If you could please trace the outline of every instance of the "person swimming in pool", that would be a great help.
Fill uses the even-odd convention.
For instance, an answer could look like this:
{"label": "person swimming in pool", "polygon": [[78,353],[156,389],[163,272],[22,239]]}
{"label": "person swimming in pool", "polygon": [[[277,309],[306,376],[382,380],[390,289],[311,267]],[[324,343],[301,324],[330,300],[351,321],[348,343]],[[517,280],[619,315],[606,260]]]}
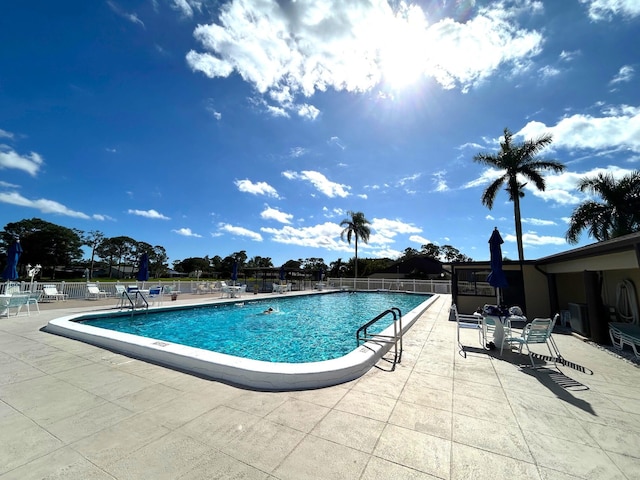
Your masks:
{"label": "person swimming in pool", "polygon": [[271,307],[268,308],[268,309],[263,312],[263,314],[269,314],[273,313],[274,309]]}

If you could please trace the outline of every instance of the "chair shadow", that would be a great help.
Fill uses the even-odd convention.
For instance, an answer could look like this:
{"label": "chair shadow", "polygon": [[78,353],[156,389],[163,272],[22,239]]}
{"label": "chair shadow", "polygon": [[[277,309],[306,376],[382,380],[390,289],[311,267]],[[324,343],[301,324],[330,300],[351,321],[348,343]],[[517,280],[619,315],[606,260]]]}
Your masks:
{"label": "chair shadow", "polygon": [[[566,375],[558,366],[548,362],[553,362],[554,358],[534,353],[532,355],[535,359],[544,361],[546,363],[531,367],[529,355],[505,350],[501,357],[499,349],[491,350],[482,348],[465,346],[464,350],[469,353],[483,354],[519,367],[520,371],[536,379],[558,398],[582,410],[595,416],[596,414],[590,403],[571,394],[572,391],[586,391],[591,388]],[[558,363],[586,374],[593,375],[593,371],[587,368],[564,359],[561,357],[554,360]]]}

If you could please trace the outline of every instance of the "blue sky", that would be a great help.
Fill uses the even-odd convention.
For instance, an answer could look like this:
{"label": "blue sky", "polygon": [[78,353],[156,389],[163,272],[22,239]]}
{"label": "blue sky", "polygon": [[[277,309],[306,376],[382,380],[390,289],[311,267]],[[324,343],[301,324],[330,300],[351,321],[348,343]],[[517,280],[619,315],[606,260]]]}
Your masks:
{"label": "blue sky", "polygon": [[[0,225],[34,217],[83,231],[99,230],[109,237],[125,235],[166,249],[171,261],[196,256],[225,256],[244,249],[248,256],[271,257],[276,266],[289,259],[320,257],[326,262],[353,257],[353,247],[340,240],[341,223],[349,210],[362,211],[372,224],[369,245],[359,244],[359,257],[397,257],[408,247],[419,249],[424,243],[449,244],[476,260],[489,259],[487,242],[495,225],[503,233],[503,254],[517,259],[512,205],[502,190],[491,212],[479,202],[483,190],[498,173],[473,162],[476,152],[495,152],[504,127],[517,134],[517,142],[551,132],[555,141],[540,157],[561,161],[568,167],[564,174],[548,176],[546,192],[527,190],[522,202],[525,258],[534,259],[571,248],[564,240],[569,215],[585,197],[574,189],[578,179],[605,171],[621,176],[640,167],[640,102],[639,73],[640,1],[632,0],[383,1],[273,0],[126,0],[13,2],[3,8],[0,33]],[[580,245],[594,242],[584,233]]]}

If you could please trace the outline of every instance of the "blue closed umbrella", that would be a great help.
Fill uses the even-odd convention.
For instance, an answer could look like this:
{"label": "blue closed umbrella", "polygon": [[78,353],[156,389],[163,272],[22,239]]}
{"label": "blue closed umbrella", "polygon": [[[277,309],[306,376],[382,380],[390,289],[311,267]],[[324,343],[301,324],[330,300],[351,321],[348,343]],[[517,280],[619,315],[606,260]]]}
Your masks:
{"label": "blue closed umbrella", "polygon": [[497,304],[500,305],[499,289],[507,287],[508,285],[505,274],[503,270],[501,246],[504,242],[496,226],[489,240],[490,252],[490,260],[491,272],[487,278],[488,283],[493,287],[496,288],[497,300]]}
{"label": "blue closed umbrella", "polygon": [[138,281],[148,281],[149,277],[149,261],[147,253],[143,253],[140,258],[139,263],[139,269],[136,277]]}
{"label": "blue closed umbrella", "polygon": [[283,281],[286,279],[286,274],[284,266],[281,266],[279,273],[279,278],[282,282]]}
{"label": "blue closed umbrella", "polygon": [[5,268],[2,273],[2,278],[5,280],[14,280],[18,279],[17,266],[19,258],[22,252],[23,251],[19,241],[15,241],[10,247],[7,253],[7,263]]}
{"label": "blue closed umbrella", "polygon": [[238,263],[236,260],[233,265],[231,279],[234,283],[234,286],[237,280],[238,276]]}
{"label": "blue closed umbrella", "polygon": [[320,269],[318,273],[318,281],[322,282],[323,277],[324,273],[323,269]]}

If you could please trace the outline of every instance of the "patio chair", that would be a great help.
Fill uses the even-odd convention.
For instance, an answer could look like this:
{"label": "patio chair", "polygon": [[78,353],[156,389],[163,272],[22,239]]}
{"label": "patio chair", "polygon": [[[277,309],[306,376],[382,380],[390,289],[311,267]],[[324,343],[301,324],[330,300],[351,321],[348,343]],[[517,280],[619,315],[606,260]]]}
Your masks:
{"label": "patio chair", "polygon": [[523,330],[522,335],[518,337],[509,337],[506,341],[519,344],[519,353],[523,352],[521,347],[526,346],[531,363],[533,368],[537,368],[529,345],[540,344],[545,344],[549,350],[552,359],[555,365],[558,359],[562,358],[555,342],[552,337],[552,332],[556,322],[560,314],[556,314],[553,319],[549,318],[535,318],[531,323],[527,324]]}
{"label": "patio chair", "polygon": [[116,307],[124,307],[127,302],[128,304],[128,299],[126,287],[123,285],[116,284],[115,287],[115,295],[118,300]]}
{"label": "patio chair", "polygon": [[69,294],[63,293],[58,291],[56,285],[43,285],[43,299],[49,300],[53,299],[57,301],[61,299],[65,301]]}
{"label": "patio chair", "polygon": [[28,298],[26,306],[27,307],[28,315],[30,315],[30,307],[31,305],[35,305],[38,313],[40,313],[39,306],[39,301],[41,300],[43,293],[40,289],[39,291],[32,292],[28,292]]}
{"label": "patio chair", "polygon": [[156,304],[162,305],[163,301],[164,290],[162,286],[158,286],[149,289],[148,298],[150,300],[151,304]]}
{"label": "patio chair", "polygon": [[477,330],[480,344],[483,345],[483,338],[482,317],[480,316],[464,314],[459,314],[456,304],[451,304],[451,314],[454,316],[457,323],[457,341],[460,355],[461,353],[466,359],[466,352],[460,338],[460,331],[463,329]]}
{"label": "patio chair", "polygon": [[0,315],[6,315],[7,319],[10,315],[11,309],[15,309],[15,315],[17,316],[20,312],[23,306],[27,305],[29,294],[12,294],[0,307]]}
{"label": "patio chair", "polygon": [[87,284],[87,298],[92,299],[107,298],[108,294],[105,290],[100,290],[98,286],[95,284]]}

